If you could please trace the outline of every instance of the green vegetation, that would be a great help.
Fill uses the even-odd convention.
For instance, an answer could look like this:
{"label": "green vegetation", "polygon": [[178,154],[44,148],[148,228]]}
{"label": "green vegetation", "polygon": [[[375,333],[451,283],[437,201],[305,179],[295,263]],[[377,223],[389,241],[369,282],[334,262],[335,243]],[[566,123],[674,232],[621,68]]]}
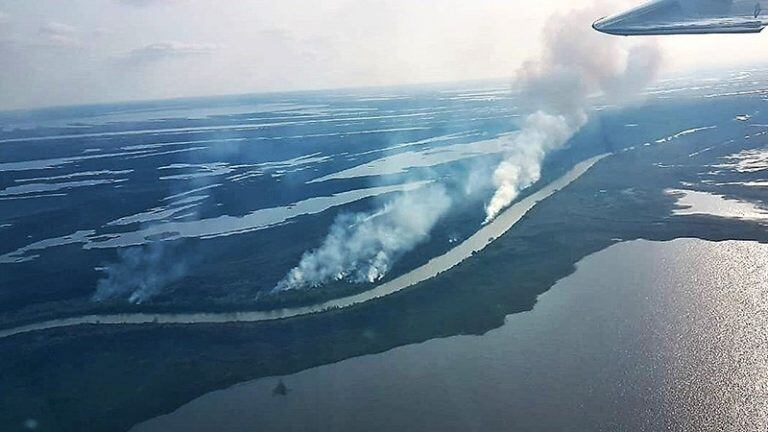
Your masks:
{"label": "green vegetation", "polygon": [[[643,147],[603,160],[583,177],[533,209],[519,224],[483,251],[438,277],[383,299],[314,316],[253,324],[199,325],[88,326],[61,329],[0,340],[0,424],[21,427],[25,419],[36,418],[42,430],[71,431],[121,431],[151,417],[166,413],[209,391],[264,376],[279,376],[352,357],[385,351],[401,345],[460,334],[481,334],[502,325],[507,314],[529,310],[535,306],[537,296],[574,271],[577,261],[621,239],[669,240],[683,236],[712,240],[741,239],[768,242],[768,232],[757,223],[703,216],[669,217],[675,201],[663,191],[684,181],[697,182],[697,188],[713,187],[699,183],[702,167],[746,146],[757,148],[767,145],[764,137],[736,145],[728,144],[724,132],[716,132],[703,139],[686,139],[673,143]],[[729,195],[742,197],[746,190],[733,185],[727,189]],[[713,150],[689,158],[693,152],[714,146]]]}

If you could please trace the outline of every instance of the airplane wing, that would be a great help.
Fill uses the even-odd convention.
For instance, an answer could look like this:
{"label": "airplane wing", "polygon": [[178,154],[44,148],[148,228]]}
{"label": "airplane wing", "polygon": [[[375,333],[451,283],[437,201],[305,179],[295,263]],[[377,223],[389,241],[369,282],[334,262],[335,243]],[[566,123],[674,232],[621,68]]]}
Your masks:
{"label": "airplane wing", "polygon": [[634,35],[699,34],[710,33],[758,33],[768,25],[768,11],[763,11],[761,1],[768,5],[768,0],[654,0],[631,10],[598,20],[593,25],[594,29],[604,33],[627,36]]}

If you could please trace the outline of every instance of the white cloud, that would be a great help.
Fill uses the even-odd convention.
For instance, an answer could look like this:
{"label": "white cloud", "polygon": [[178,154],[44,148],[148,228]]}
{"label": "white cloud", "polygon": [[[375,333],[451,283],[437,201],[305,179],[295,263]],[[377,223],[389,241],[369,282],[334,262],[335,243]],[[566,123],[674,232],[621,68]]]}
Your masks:
{"label": "white cloud", "polygon": [[215,51],[219,48],[216,44],[206,43],[185,43],[173,41],[167,41],[165,42],[153,43],[137,49],[131,50],[127,57],[130,61],[139,62],[144,62],[160,60],[177,57],[182,57],[209,54]]}
{"label": "white cloud", "polygon": [[40,27],[39,33],[45,35],[71,35],[76,33],[78,30],[74,27],[66,24],[55,22],[48,22]]}
{"label": "white cloud", "polygon": [[151,6],[170,3],[173,1],[171,0],[116,0],[120,3],[125,4],[130,6],[141,7]]}
{"label": "white cloud", "polygon": [[[11,20],[0,28],[0,110],[45,105],[235,93],[365,86],[460,80],[509,76],[527,58],[540,49],[540,33],[545,19],[554,12],[578,8],[597,0],[538,0],[532,3],[506,0],[260,0],[238,1],[204,0],[116,0],[64,2],[57,0],[2,2],[0,19]],[[675,69],[694,68],[711,64],[732,66],[757,60],[755,53],[768,48],[766,37],[712,37],[660,38]],[[608,15],[624,8],[623,0],[610,0],[596,15]]]}
{"label": "white cloud", "polygon": [[56,46],[66,47],[79,45],[80,41],[78,29],[73,26],[57,22],[48,22],[39,27],[38,34],[44,38],[44,43]]}

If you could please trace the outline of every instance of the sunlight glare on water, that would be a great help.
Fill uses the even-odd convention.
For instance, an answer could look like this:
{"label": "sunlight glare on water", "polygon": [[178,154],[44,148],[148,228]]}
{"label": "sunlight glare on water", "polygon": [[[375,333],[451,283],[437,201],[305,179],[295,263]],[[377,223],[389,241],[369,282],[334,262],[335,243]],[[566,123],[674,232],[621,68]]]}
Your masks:
{"label": "sunlight glare on water", "polygon": [[202,431],[301,430],[300,425],[312,424],[319,431],[351,430],[532,431],[550,430],[711,431],[766,431],[768,425],[768,245],[741,241],[707,242],[693,238],[664,242],[637,241],[621,243],[581,260],[575,272],[542,295],[532,312],[509,315],[504,326],[480,336],[458,336],[397,348],[383,353],[349,359],[282,377],[290,391],[286,397],[272,397],[275,377],[255,380],[202,396],[173,412],[135,426],[134,432],[177,430]]}
{"label": "sunlight glare on water", "polygon": [[[674,406],[676,418],[685,419],[689,430],[720,430],[747,431],[768,430],[768,258],[766,247],[752,243],[734,242],[706,243],[706,247],[695,247],[689,243],[679,255],[671,257],[666,264],[676,269],[680,276],[674,279],[675,289],[660,292],[665,298],[657,312],[655,330],[664,336],[672,355],[669,359],[669,375],[665,384],[677,402]],[[703,267],[709,267],[709,271],[699,271]],[[690,260],[696,260],[697,264],[692,266]]]}

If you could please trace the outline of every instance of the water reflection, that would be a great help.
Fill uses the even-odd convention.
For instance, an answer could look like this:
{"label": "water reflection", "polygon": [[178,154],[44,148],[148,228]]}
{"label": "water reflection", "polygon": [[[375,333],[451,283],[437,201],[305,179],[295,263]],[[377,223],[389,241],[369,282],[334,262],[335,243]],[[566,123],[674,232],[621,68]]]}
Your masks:
{"label": "water reflection", "polygon": [[726,218],[732,218],[750,220],[768,220],[768,210],[765,210],[752,203],[733,199],[729,199],[721,195],[705,192],[691,190],[673,189],[665,191],[670,195],[676,197],[678,207],[673,212],[674,215],[708,215]]}
{"label": "water reflection", "polygon": [[690,430],[766,430],[768,426],[768,245],[735,241],[716,243],[687,239],[664,243],[641,241],[622,243],[582,260],[576,272],[543,295],[533,312],[509,316],[506,325],[483,336],[460,336],[403,347],[305,371],[285,378],[286,396],[273,396],[278,378],[261,379],[205,395],[170,414],[136,426],[133,432],[168,431],[202,431],[305,430],[310,424],[313,430]]}

